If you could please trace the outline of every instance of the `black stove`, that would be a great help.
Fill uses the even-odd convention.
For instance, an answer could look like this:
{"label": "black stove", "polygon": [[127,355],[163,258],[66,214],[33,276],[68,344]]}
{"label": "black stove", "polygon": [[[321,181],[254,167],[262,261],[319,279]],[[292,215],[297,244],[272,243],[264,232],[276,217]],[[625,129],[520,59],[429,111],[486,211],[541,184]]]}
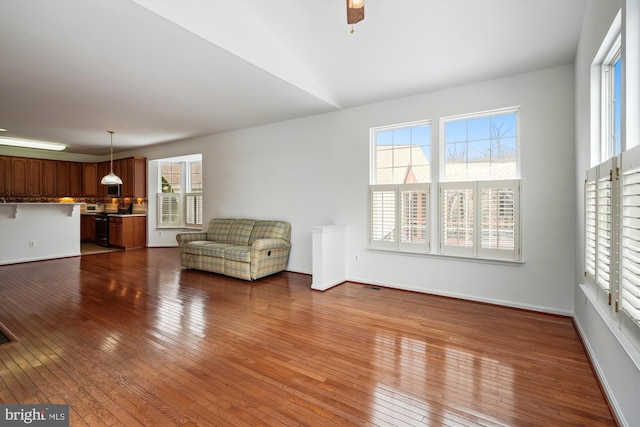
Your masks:
{"label": "black stove", "polygon": [[109,246],[109,222],[108,213],[101,212],[96,214],[94,219],[96,227],[96,244],[100,246],[107,247]]}

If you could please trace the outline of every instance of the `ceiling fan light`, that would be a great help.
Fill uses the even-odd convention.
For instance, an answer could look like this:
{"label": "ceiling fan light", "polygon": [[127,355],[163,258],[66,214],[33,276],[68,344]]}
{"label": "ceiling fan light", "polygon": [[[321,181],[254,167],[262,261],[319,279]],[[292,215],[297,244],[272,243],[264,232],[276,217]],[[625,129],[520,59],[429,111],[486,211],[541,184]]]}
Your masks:
{"label": "ceiling fan light", "polygon": [[346,0],[347,12],[347,23],[352,25],[363,20],[364,18],[364,0]]}

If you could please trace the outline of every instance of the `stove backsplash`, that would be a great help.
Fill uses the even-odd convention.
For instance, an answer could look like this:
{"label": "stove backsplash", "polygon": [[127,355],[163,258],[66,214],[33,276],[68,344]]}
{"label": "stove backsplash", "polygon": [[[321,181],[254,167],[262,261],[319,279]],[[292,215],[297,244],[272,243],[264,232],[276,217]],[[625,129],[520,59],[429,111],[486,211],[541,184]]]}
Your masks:
{"label": "stove backsplash", "polygon": [[118,213],[120,209],[129,211],[131,213],[146,213],[148,200],[144,198],[116,198],[108,199],[98,198],[76,197],[77,198],[65,197],[61,198],[57,197],[16,197],[4,196],[4,202],[9,203],[81,203],[96,207],[91,211],[100,212],[109,212]]}

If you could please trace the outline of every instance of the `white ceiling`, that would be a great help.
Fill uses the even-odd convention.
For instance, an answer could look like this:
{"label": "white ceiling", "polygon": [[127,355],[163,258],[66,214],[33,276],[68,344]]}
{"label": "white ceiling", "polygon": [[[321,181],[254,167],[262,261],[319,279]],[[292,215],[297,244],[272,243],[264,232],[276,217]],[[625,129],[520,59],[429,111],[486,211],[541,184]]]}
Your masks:
{"label": "white ceiling", "polygon": [[275,122],[573,62],[587,0],[365,0],[365,20],[357,24],[352,35],[347,24],[344,0],[0,0],[0,127],[9,130],[4,135],[65,143],[71,153],[104,154],[109,144],[108,130],[113,130],[115,151]]}

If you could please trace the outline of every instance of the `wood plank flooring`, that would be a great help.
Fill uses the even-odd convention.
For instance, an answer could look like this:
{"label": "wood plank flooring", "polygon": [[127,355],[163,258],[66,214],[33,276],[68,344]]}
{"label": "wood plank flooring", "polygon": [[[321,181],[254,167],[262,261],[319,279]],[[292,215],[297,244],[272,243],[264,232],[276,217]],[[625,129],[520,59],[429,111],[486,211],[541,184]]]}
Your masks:
{"label": "wood plank flooring", "polygon": [[570,318],[383,288],[347,283],[324,292],[310,291],[310,276],[285,272],[251,283],[179,267],[177,248],[157,248],[117,252],[0,267],[0,320],[20,341],[0,347],[0,403],[69,403],[71,426],[475,426],[610,426],[615,424]]}

